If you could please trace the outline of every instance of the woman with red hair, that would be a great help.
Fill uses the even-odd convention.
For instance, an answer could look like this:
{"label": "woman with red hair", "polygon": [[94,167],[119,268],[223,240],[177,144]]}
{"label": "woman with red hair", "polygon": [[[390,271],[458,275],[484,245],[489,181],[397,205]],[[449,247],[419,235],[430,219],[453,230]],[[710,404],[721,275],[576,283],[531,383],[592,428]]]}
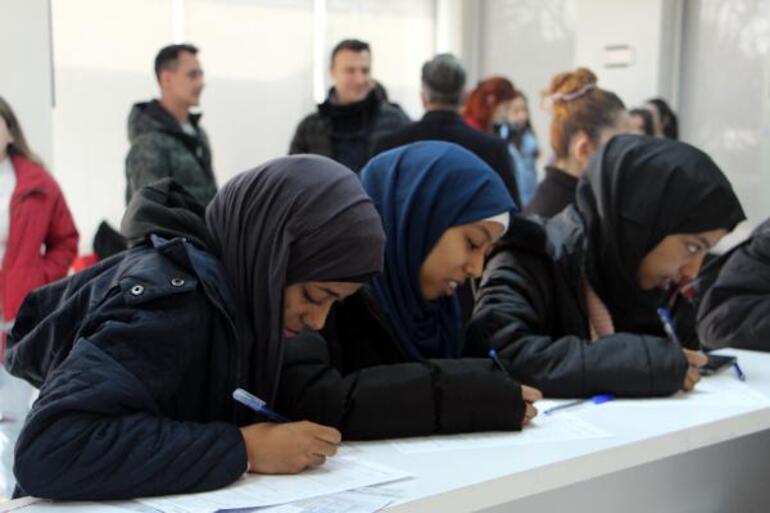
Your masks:
{"label": "woman with red hair", "polygon": [[515,175],[523,206],[529,202],[537,186],[536,160],[539,153],[538,143],[530,124],[527,102],[522,92],[514,87],[510,81],[503,77],[491,77],[481,82],[470,95],[464,108],[464,115],[466,123],[479,130],[498,135],[508,142],[510,152],[515,164]]}

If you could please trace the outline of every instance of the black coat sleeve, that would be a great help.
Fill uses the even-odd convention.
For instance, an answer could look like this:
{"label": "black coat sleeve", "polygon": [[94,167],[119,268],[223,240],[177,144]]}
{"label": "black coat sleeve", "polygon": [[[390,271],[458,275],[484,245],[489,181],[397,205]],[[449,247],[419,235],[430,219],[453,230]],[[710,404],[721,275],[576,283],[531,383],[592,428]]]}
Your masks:
{"label": "black coat sleeve", "polygon": [[508,148],[506,144],[503,144],[498,147],[497,166],[499,170],[498,172],[517,208],[522,209],[522,203],[517,183],[516,177],[518,171]]}
{"label": "black coat sleeve", "polygon": [[702,343],[711,348],[716,348],[728,346],[754,350],[770,351],[770,224],[766,222],[758,229],[753,238],[748,244],[736,250],[724,264],[713,285],[704,295],[698,313],[698,333]]}
{"label": "black coat sleeve", "polygon": [[306,117],[299,123],[291,140],[288,153],[289,155],[310,153],[310,148],[307,142],[308,121]]}
{"label": "black coat sleeve", "polygon": [[666,395],[677,391],[683,384],[687,366],[681,347],[659,337],[627,333],[618,333],[592,342],[579,334],[586,331],[575,326],[548,326],[555,321],[549,314],[561,307],[555,300],[555,293],[570,293],[556,290],[553,279],[548,275],[550,269],[539,257],[525,255],[518,257],[509,251],[501,251],[490,261],[481,284],[474,313],[466,335],[469,345],[477,354],[494,347],[510,368],[515,378],[523,383],[537,388],[549,397],[585,397],[599,393],[611,393],[621,396],[637,397]]}
{"label": "black coat sleeve", "polygon": [[473,359],[437,360],[366,367],[344,375],[332,364],[328,345],[321,334],[302,334],[287,345],[279,393],[279,408],[293,418],[310,420],[339,428],[346,439],[374,439],[493,430],[520,430],[525,408],[520,387],[492,365],[488,359]]}
{"label": "black coat sleeve", "polygon": [[183,344],[202,328],[200,311],[186,302],[175,303],[173,298],[166,307],[151,315],[143,315],[135,310],[105,320],[86,336],[77,339],[71,352],[61,364],[48,375],[32,408],[16,445],[14,473],[21,489],[28,494],[42,498],[96,500],[197,492],[219,488],[232,482],[245,472],[247,465],[246,451],[239,429],[225,422],[203,423],[173,420],[162,415],[161,404],[186,391],[178,390],[182,374],[187,371],[189,349]]}

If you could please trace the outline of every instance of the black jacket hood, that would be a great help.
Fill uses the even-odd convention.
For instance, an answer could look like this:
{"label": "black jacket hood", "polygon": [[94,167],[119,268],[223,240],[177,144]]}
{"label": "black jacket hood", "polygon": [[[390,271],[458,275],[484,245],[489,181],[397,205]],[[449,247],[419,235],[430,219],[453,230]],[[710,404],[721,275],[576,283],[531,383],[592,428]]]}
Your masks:
{"label": "black jacket hood", "polygon": [[131,248],[148,240],[150,234],[155,234],[170,240],[176,237],[182,237],[201,249],[211,252],[212,246],[209,233],[205,221],[205,208],[182,186],[172,179],[166,178],[141,189],[132,197],[121,223],[121,231]]}

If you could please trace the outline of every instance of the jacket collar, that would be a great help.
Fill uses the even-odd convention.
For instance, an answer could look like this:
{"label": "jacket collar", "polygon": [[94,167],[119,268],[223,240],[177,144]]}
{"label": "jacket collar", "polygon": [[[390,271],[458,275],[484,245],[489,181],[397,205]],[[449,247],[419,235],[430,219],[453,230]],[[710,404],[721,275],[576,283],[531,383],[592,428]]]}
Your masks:
{"label": "jacket collar", "polygon": [[195,275],[203,286],[208,297],[219,306],[233,319],[235,315],[234,306],[234,299],[225,274],[219,261],[209,253],[199,249],[182,237],[176,237],[170,240],[165,239],[152,233],[150,240],[153,247],[170,260],[190,273]]}
{"label": "jacket collar", "polygon": [[434,110],[426,112],[421,120],[429,122],[437,122],[446,123],[461,124],[470,129],[457,111],[448,109],[443,109],[439,110]]}
{"label": "jacket collar", "polygon": [[16,187],[13,194],[14,197],[20,197],[33,192],[47,193],[50,179],[44,169],[39,165],[18,154],[12,154],[10,158],[16,174]]}

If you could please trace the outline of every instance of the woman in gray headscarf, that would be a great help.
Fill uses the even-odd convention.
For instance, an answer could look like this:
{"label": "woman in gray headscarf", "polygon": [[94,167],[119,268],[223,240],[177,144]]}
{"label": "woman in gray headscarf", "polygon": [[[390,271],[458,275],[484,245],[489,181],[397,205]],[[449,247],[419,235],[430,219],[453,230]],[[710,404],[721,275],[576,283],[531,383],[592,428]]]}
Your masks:
{"label": "woman in gray headscarf", "polygon": [[56,499],[111,499],[205,491],[226,485],[246,472],[289,473],[320,464],[335,451],[340,435],[335,429],[308,422],[272,423],[229,398],[236,387],[244,388],[272,404],[284,342],[299,332],[321,328],[333,302],[352,293],[383,268],[384,235],[378,214],[353,173],[324,157],[301,156],[277,159],[234,178],[220,190],[206,211],[176,183],[166,179],[136,193],[124,217],[122,231],[134,247],[85,271],[33,293],[23,306],[10,340],[9,371],[42,389],[17,443],[15,473],[22,493]]}

